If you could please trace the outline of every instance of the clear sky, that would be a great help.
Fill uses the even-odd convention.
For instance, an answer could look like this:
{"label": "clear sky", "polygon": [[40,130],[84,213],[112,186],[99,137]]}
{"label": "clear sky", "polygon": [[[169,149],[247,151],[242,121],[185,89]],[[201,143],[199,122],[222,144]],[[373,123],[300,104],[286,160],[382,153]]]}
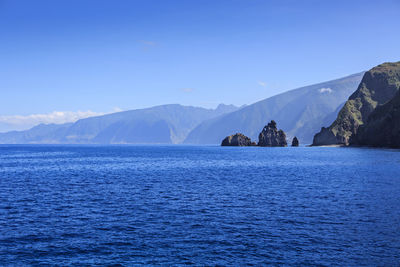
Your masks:
{"label": "clear sky", "polygon": [[91,0],[0,0],[0,114],[3,118],[16,115],[47,114],[59,111],[74,113],[78,111],[98,113],[139,108],[171,103],[209,107],[214,107],[219,103],[240,105],[249,104],[284,91],[298,87],[341,77],[368,69],[383,62],[400,60],[400,0],[329,1],[207,0],[151,0],[133,1],[111,0],[107,1]]}

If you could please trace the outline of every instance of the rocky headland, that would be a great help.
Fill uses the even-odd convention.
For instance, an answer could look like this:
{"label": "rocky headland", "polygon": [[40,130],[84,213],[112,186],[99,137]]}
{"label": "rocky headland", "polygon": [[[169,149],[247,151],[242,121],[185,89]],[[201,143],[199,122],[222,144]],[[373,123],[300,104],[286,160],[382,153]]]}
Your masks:
{"label": "rocky headland", "polygon": [[[339,113],[335,121],[327,128],[323,127],[320,132],[315,135],[312,146],[339,145],[362,144],[367,146],[370,142],[379,146],[378,142],[375,137],[377,133],[371,129],[375,128],[378,122],[381,127],[385,124],[389,122],[388,111],[392,110],[391,116],[395,116],[395,101],[390,104],[389,103],[399,90],[400,84],[400,62],[386,63],[377,66],[366,72],[358,88],[349,98]],[[387,133],[380,133],[380,141],[388,137],[388,135],[394,133],[385,132]],[[368,125],[364,126],[361,135],[356,137],[359,127],[367,123]],[[386,125],[389,130],[389,124]],[[371,139],[375,139],[374,143]],[[371,119],[368,118],[371,114]]]}

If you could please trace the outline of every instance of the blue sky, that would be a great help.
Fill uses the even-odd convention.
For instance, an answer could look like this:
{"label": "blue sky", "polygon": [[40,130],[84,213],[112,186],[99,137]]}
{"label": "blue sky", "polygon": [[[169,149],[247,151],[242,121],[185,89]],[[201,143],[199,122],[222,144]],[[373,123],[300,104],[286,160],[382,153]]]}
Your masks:
{"label": "blue sky", "polygon": [[0,0],[0,89],[1,93],[0,116],[46,114],[58,111],[70,112],[89,111],[99,113],[139,108],[171,103],[209,107],[222,103],[239,105],[248,104],[290,89],[345,76],[365,70],[383,62],[400,60],[399,48],[400,40],[400,1],[389,0],[373,1],[328,1],[206,0],[188,1],[158,0],[128,1],[74,0],[42,1]]}

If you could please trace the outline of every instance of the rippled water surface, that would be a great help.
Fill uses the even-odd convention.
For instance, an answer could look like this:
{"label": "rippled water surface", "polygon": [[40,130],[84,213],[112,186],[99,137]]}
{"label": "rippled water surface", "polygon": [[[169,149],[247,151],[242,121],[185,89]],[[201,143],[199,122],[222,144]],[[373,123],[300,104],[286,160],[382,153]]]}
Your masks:
{"label": "rippled water surface", "polygon": [[400,151],[392,150],[346,148],[246,148],[171,146],[0,146],[0,264],[30,265],[45,264],[104,265],[118,263],[124,264],[175,265],[185,264],[206,265],[282,264],[299,265],[400,265]]}

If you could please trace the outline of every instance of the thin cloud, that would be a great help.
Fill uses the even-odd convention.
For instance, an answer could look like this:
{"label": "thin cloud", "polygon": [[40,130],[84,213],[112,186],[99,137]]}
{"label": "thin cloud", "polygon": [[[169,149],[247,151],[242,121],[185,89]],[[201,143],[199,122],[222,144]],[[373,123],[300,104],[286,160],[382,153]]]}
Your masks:
{"label": "thin cloud", "polygon": [[156,42],[152,41],[144,40],[141,40],[137,41],[147,46],[155,46],[156,44]]}
{"label": "thin cloud", "polygon": [[157,44],[156,42],[147,40],[138,40],[138,42],[142,45],[142,49],[145,51],[147,51],[151,48],[155,47]]}
{"label": "thin cloud", "polygon": [[190,93],[194,91],[194,89],[192,88],[182,88],[181,90],[186,93]]}
{"label": "thin cloud", "polygon": [[325,93],[329,93],[329,94],[333,92],[334,91],[330,88],[320,88],[319,91],[321,94]]}
{"label": "thin cloud", "polygon": [[265,82],[259,81],[258,80],[258,85],[263,86],[261,87],[266,87],[267,84]]}
{"label": "thin cloud", "polygon": [[91,117],[95,116],[104,115],[105,113],[94,112],[89,110],[90,111],[75,111],[77,112],[69,111],[55,111],[50,113],[44,114],[18,115],[4,115],[0,116],[0,124],[7,125],[7,130],[21,130],[28,129],[39,124],[61,124],[65,123],[74,122],[80,119]]}
{"label": "thin cloud", "polygon": [[118,107],[114,107],[113,110],[113,112],[120,112],[124,111],[122,108]]}

